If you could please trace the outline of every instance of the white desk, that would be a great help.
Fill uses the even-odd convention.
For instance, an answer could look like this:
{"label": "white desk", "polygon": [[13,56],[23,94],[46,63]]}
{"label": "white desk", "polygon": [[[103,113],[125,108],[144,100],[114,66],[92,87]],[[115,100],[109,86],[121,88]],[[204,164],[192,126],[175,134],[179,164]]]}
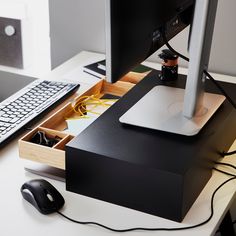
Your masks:
{"label": "white desk", "polygon": [[[19,158],[18,154],[17,139],[20,137],[14,137],[16,138],[0,150],[0,234],[5,236],[20,235],[28,236],[32,235],[37,236],[41,235],[74,236],[82,235],[83,236],[94,236],[119,235],[94,226],[85,226],[72,223],[62,218],[58,214],[53,214],[46,216],[41,214],[27,202],[23,200],[20,192],[20,188],[23,183],[31,179],[39,178],[39,176],[29,173],[24,170],[25,161]],[[62,212],[74,219],[84,221],[96,221],[114,228],[147,227],[182,227],[196,224],[206,219],[210,213],[210,197],[218,185],[228,178],[222,174],[214,172],[212,177],[186,216],[181,224],[133,210],[111,204],[65,191],[65,183],[49,179],[49,180],[61,193],[64,197],[66,202]],[[136,236],[145,235],[151,236],[158,235],[203,236],[214,235],[221,221],[233,202],[236,186],[236,182],[232,181],[225,186],[217,193],[214,205],[215,212],[212,220],[207,224],[198,228],[190,230],[169,232],[147,232],[143,231],[126,233],[126,235]],[[79,81],[81,85],[79,92],[83,91],[99,80],[82,72],[81,66],[103,58],[103,55],[83,52],[53,71],[46,79],[58,79],[65,78]],[[230,81],[236,80],[235,78],[226,76],[216,75],[217,79],[226,79]],[[236,156],[225,158],[228,162],[236,164]],[[236,141],[231,149],[236,149]],[[155,65],[150,62],[149,65]]]}

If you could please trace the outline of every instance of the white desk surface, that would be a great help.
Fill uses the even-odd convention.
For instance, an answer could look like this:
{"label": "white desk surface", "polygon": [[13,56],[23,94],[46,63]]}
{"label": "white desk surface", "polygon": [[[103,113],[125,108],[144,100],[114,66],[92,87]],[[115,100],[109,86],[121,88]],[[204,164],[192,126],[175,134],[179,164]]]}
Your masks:
{"label": "white desk surface", "polygon": [[[23,199],[20,192],[20,188],[23,183],[32,179],[39,178],[39,176],[25,171],[23,166],[28,162],[19,158],[18,151],[17,141],[19,137],[14,137],[16,138],[0,150],[0,234],[4,236],[18,235],[22,235],[26,236],[31,235],[37,236],[41,235],[74,236],[74,235],[91,236],[122,235],[119,233],[115,233],[104,230],[95,226],[87,226],[75,224],[66,220],[55,214],[45,216],[41,214],[27,202]],[[158,217],[90,198],[75,194],[66,191],[64,182],[48,179],[61,193],[64,197],[66,202],[62,212],[74,219],[84,221],[96,221],[114,228],[147,227],[180,227],[193,225],[203,221],[210,215],[210,197],[218,185],[228,178],[222,174],[214,172],[212,177],[184,219],[182,223],[178,223]],[[236,186],[236,182],[232,181],[225,186],[217,193],[214,205],[215,212],[212,220],[205,225],[191,230],[168,232],[163,231],[159,232],[147,232],[143,231],[126,233],[126,235],[134,236],[169,235],[193,236],[214,235],[222,219],[232,203],[234,198]],[[80,93],[99,80],[82,72],[82,66],[104,58],[103,55],[85,52],[82,52],[56,69],[45,78],[50,79],[65,79],[76,80],[81,83]],[[224,80],[235,81],[234,77],[215,75],[217,79]],[[225,158],[228,162],[236,164],[236,156]],[[231,149],[236,149],[236,141]],[[152,66],[159,67],[161,66],[149,63]],[[182,73],[187,72],[183,68]]]}

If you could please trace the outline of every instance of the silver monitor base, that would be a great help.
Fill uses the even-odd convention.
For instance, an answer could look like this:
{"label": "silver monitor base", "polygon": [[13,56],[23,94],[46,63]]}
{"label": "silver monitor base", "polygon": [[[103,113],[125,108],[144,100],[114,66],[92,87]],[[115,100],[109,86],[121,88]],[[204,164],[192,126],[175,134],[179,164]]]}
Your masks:
{"label": "silver monitor base", "polygon": [[190,119],[183,116],[182,112],[183,108],[184,93],[185,89],[176,88],[165,86],[156,86],[150,91],[132,107],[124,114],[119,119],[121,123],[147,128],[179,134],[188,136],[192,136],[197,134],[224,101],[225,97],[221,95],[206,93],[204,95],[204,109],[201,110],[201,114],[199,113]]}

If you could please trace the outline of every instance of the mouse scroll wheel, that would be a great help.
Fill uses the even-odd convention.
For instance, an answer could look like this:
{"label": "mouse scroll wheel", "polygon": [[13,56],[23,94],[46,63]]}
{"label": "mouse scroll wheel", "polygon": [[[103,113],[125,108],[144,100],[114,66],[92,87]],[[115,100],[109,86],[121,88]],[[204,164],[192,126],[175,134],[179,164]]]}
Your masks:
{"label": "mouse scroll wheel", "polygon": [[51,194],[49,193],[46,194],[46,195],[48,199],[52,202],[54,202],[54,200]]}

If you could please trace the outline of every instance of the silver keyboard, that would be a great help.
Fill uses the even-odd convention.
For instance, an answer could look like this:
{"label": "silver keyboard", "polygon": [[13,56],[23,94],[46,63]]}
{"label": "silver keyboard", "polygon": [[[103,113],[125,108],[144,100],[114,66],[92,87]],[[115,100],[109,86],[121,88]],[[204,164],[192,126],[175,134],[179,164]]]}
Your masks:
{"label": "silver keyboard", "polygon": [[9,137],[25,125],[60,99],[67,95],[75,89],[79,87],[80,84],[55,81],[40,80],[36,80],[30,84],[0,103],[0,144]]}

